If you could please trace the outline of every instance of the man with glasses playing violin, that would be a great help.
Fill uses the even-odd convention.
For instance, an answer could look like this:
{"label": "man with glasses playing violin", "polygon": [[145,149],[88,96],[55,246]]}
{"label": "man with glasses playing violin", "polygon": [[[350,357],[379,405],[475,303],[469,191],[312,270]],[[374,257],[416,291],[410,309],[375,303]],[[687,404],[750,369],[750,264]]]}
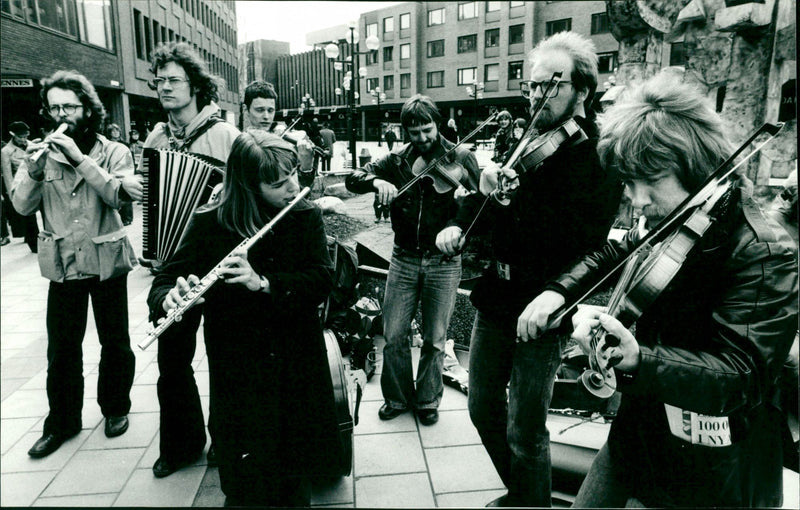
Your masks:
{"label": "man with glasses playing violin", "polygon": [[[622,394],[618,415],[577,496],[575,507],[672,507],[780,507],[782,503],[781,415],[775,404],[781,401],[775,384],[794,338],[798,319],[797,247],[784,228],[762,211],[752,198],[752,185],[734,161],[721,119],[701,91],[664,72],[633,88],[602,116],[598,153],[605,167],[620,174],[633,207],[643,215],[647,224],[589,254],[547,285],[547,290],[534,299],[518,322],[518,335],[533,344],[565,314],[552,314],[578,304],[600,278],[619,274],[611,268],[633,265],[631,284],[617,284],[621,305],[604,308],[580,304],[572,319],[573,337],[601,370],[610,370],[613,388]],[[653,238],[651,255],[639,261],[640,248],[643,234]]]}
{"label": "man with glasses playing violin", "polygon": [[[516,161],[507,160],[502,168],[492,165],[483,169],[479,194],[466,197],[453,222],[438,234],[436,244],[445,254],[459,253],[470,227],[490,233],[494,259],[472,291],[471,299],[477,310],[470,346],[469,383],[469,408],[471,420],[480,433],[484,445],[509,492],[489,506],[549,507],[551,503],[551,472],[548,431],[545,425],[561,351],[559,338],[552,334],[535,342],[517,343],[516,322],[528,302],[540,292],[545,282],[559,274],[563,266],[606,238],[619,202],[621,186],[601,168],[596,153],[597,130],[589,107],[597,84],[597,58],[593,43],[579,34],[564,31],[540,42],[528,56],[532,63],[531,81],[523,83],[523,93],[529,98],[538,138],[529,130],[519,144],[526,144],[510,151],[507,159],[522,154]],[[553,144],[551,137],[563,137],[562,142]]]}
{"label": "man with glasses playing violin", "polygon": [[[443,393],[442,374],[446,336],[461,275],[461,257],[446,258],[434,245],[436,235],[454,215],[457,207],[454,196],[457,188],[476,189],[479,181],[479,167],[473,153],[442,138],[438,130],[441,117],[436,104],[428,96],[416,95],[407,100],[402,107],[400,117],[410,143],[347,177],[346,188],[355,193],[375,192],[381,204],[390,208],[392,226],[395,235],[383,306],[385,346],[383,352],[383,368],[381,386],[385,403],[378,412],[381,420],[390,420],[414,408],[422,425],[432,425],[438,421],[438,409]],[[423,341],[415,385],[413,376],[409,334],[420,300],[422,317]]]}

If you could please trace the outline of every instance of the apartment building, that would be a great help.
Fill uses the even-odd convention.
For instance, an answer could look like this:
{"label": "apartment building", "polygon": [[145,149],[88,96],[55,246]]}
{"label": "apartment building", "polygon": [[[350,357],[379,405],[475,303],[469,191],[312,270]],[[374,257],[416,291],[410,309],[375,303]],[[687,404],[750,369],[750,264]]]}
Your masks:
{"label": "apartment building", "polygon": [[156,93],[147,86],[150,77],[149,60],[154,48],[161,42],[180,40],[192,44],[206,61],[212,71],[224,79],[226,86],[221,95],[220,105],[232,123],[238,102],[238,79],[236,71],[236,14],[234,1],[186,0],[3,0],[0,15],[0,42],[2,49],[0,64],[3,134],[7,133],[6,125],[15,120],[23,120],[32,127],[34,137],[46,122],[40,115],[40,80],[60,69],[74,69],[84,74],[93,83],[108,112],[108,122],[118,123],[126,133],[132,127],[143,131],[165,117],[159,106]]}

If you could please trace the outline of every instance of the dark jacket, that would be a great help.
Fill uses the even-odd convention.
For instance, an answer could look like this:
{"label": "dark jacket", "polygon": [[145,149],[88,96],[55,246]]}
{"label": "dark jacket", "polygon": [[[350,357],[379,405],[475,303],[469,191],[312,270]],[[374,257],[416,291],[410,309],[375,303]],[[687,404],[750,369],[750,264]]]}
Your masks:
{"label": "dark jacket", "polygon": [[[248,259],[254,270],[269,280],[272,293],[251,292],[242,286],[217,282],[205,295],[206,302],[201,306],[204,317],[204,334],[209,363],[211,397],[214,419],[214,435],[224,492],[229,495],[241,489],[230,484],[248,482],[239,478],[250,469],[289,474],[325,471],[325,453],[333,450],[325,444],[337,431],[331,379],[318,309],[332,288],[332,264],[327,248],[321,213],[312,203],[302,201],[249,250]],[[202,209],[195,213],[178,249],[154,281],[148,297],[152,320],[163,315],[162,302],[178,276],[196,275],[201,279],[244,239],[217,223],[216,210]],[[188,313],[200,313],[196,307]]]}
{"label": "dark jacket", "polygon": [[[669,285],[641,314],[634,331],[642,353],[637,371],[632,378],[616,376],[622,399],[619,412],[612,425],[608,442],[611,455],[629,469],[626,478],[631,494],[649,507],[682,506],[781,507],[781,418],[773,403],[776,398],[775,382],[795,336],[798,318],[797,250],[791,238],[775,221],[766,217],[743,188],[732,192],[730,205],[718,213],[708,232],[698,241]],[[549,286],[570,297],[578,297],[587,284],[616,265],[638,241],[638,232],[633,230],[620,242],[609,241],[602,250],[590,254]],[[695,445],[671,435],[664,404],[700,414],[729,417],[732,445],[723,447]]]}
{"label": "dark jacket", "polygon": [[[458,207],[453,197],[454,189],[444,193],[437,193],[430,178],[422,178],[407,191],[398,197],[391,205],[391,213],[392,227],[395,233],[395,244],[403,248],[414,251],[438,251],[434,244],[436,236],[454,216]],[[413,144],[407,145],[366,166],[363,171],[357,170],[346,178],[346,188],[352,192],[361,194],[375,191],[372,181],[377,178],[390,182],[399,189],[414,177],[412,169],[420,154]],[[469,150],[460,146],[448,156],[448,162],[458,162],[464,169],[459,180],[467,190],[477,190],[480,172],[475,155]],[[440,137],[442,147],[447,151],[455,145]]]}
{"label": "dark jacket", "polygon": [[495,135],[494,150],[494,154],[493,161],[501,162],[506,153],[517,140],[513,136],[513,123],[506,128],[499,128]]}
{"label": "dark jacket", "polygon": [[[589,139],[576,144],[565,143],[536,169],[527,170],[520,177],[520,186],[509,206],[503,207],[490,198],[474,229],[475,233],[490,232],[493,260],[472,291],[471,300],[478,310],[495,318],[516,323],[516,319],[530,301],[541,292],[544,283],[558,275],[567,266],[589,250],[602,244],[605,240],[617,210],[622,189],[618,181],[601,168],[596,152],[597,129],[594,123],[581,118],[575,118]],[[465,198],[452,225],[458,225],[465,232],[485,199],[480,193]],[[495,261],[512,265],[511,281],[498,278]]]}

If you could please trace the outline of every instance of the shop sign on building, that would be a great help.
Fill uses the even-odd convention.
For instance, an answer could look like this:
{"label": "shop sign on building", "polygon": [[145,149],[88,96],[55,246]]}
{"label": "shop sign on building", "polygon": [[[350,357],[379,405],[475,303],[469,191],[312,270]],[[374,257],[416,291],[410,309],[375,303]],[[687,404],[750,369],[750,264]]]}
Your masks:
{"label": "shop sign on building", "polygon": [[30,88],[34,86],[32,79],[2,79],[0,85],[3,88]]}

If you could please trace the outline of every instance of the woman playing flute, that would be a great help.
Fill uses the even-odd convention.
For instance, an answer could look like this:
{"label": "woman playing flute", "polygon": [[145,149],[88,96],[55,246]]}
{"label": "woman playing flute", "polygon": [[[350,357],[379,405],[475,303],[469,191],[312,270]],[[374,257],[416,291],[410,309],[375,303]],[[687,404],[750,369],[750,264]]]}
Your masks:
{"label": "woman playing flute", "polygon": [[330,459],[326,459],[323,441],[337,430],[332,386],[318,309],[332,288],[332,268],[320,209],[306,200],[299,201],[267,234],[247,251],[234,249],[246,238],[252,236],[298,195],[297,156],[294,145],[262,130],[251,129],[236,138],[228,160],[223,191],[214,203],[197,210],[176,252],[155,279],[148,298],[152,321],[181,306],[189,289],[222,260],[220,275],[223,281],[209,289],[197,306],[185,313],[202,313],[210,376],[211,407],[215,416],[214,431],[222,490],[227,496],[226,505],[303,506],[310,505],[310,478],[323,472]]}

